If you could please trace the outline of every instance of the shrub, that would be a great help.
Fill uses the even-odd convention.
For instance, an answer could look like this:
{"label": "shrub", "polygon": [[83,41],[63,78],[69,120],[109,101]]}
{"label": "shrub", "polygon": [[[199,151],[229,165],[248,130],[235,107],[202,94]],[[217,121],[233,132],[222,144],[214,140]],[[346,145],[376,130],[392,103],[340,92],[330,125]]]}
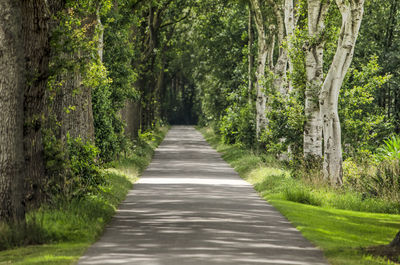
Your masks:
{"label": "shrub", "polygon": [[99,186],[104,182],[104,177],[100,170],[99,165],[98,156],[100,152],[98,148],[89,142],[84,143],[81,138],[71,139],[69,136],[67,140],[68,146],[68,155],[70,164],[69,173],[66,177],[64,191],[67,198],[80,197],[86,194],[97,190]]}
{"label": "shrub", "polygon": [[252,148],[256,142],[255,134],[256,135],[255,117],[253,107],[249,105],[241,106],[235,104],[229,107],[225,110],[225,114],[222,118],[220,124],[219,131],[223,142],[229,144],[239,144],[244,146],[248,148]]}

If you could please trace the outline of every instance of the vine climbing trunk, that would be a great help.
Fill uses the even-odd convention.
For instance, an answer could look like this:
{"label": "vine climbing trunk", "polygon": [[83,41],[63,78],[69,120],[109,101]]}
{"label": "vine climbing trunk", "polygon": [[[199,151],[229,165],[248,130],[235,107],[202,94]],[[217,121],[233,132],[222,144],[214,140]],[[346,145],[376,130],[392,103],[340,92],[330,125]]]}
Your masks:
{"label": "vine climbing trunk", "polygon": [[352,61],[355,45],[358,35],[363,15],[364,0],[335,0],[342,17],[342,24],[338,41],[337,49],[331,65],[324,82],[319,98],[320,110],[323,121],[324,149],[323,173],[325,178],[330,180],[331,184],[342,184],[342,158],[341,135],[341,130],[338,112],[338,102],[339,92],[346,74]]}
{"label": "vine climbing trunk", "polygon": [[9,0],[0,1],[0,110],[0,216],[0,220],[9,222],[13,221],[17,223],[25,221],[25,211],[23,202],[24,186],[24,167],[23,144],[23,98],[24,86],[26,82],[23,62],[24,54],[22,43],[22,14],[21,9],[22,5],[21,1]]}
{"label": "vine climbing trunk", "polygon": [[319,162],[322,158],[322,123],[318,101],[318,97],[323,83],[323,53],[325,41],[323,35],[324,23],[329,6],[328,1],[312,0],[308,0],[308,42],[304,45],[306,73],[307,80],[305,94],[305,115],[306,119],[304,127],[304,144],[303,142],[304,158],[308,161]]}
{"label": "vine climbing trunk", "polygon": [[[72,138],[76,138],[80,137],[83,141],[89,141],[94,142],[94,122],[92,106],[92,88],[84,84],[84,78],[83,73],[90,69],[86,68],[93,62],[95,55],[90,51],[82,51],[80,50],[66,56],[70,56],[70,60],[84,60],[86,69],[81,68],[75,68],[65,76],[65,82],[62,88],[62,104],[61,117],[60,119],[62,124],[61,133],[62,138],[64,138],[68,135]],[[97,32],[101,31],[101,24],[99,24],[98,14],[90,14],[82,19],[82,26],[86,35],[86,40],[91,41],[96,40],[94,43],[100,44],[98,37]],[[100,56],[100,47],[95,47],[97,50],[97,55]]]}

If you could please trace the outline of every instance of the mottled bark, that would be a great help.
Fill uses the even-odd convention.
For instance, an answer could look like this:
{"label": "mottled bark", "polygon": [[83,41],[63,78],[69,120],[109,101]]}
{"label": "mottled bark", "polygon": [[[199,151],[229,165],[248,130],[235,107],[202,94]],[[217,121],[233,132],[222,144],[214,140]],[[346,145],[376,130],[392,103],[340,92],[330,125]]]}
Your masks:
{"label": "mottled bark", "polygon": [[22,5],[20,1],[8,0],[4,0],[0,2],[0,116],[0,221],[7,221],[22,222],[25,218],[25,211],[23,202],[24,186],[24,175],[23,136],[23,98],[24,86],[26,82],[23,65],[22,26],[22,14],[21,9]]}
{"label": "mottled bark", "polygon": [[264,17],[262,13],[260,4],[259,0],[251,0],[252,9],[254,10],[254,17],[257,30],[258,34],[258,52],[257,59],[256,82],[255,86],[256,90],[256,130],[257,138],[259,138],[263,130],[265,130],[267,123],[266,114],[265,116],[266,104],[267,99],[264,91],[265,89],[263,83],[267,58],[269,54],[269,50],[267,44],[266,28],[264,24]]}
{"label": "mottled bark", "polygon": [[328,1],[312,0],[308,0],[308,30],[309,40],[304,47],[305,51],[305,60],[307,83],[305,93],[305,115],[306,119],[304,127],[304,145],[303,147],[305,160],[316,161],[321,160],[322,156],[322,123],[318,101],[318,96],[320,92],[323,81],[323,51],[325,42],[323,37],[324,23],[329,6]]}
{"label": "mottled bark", "polygon": [[62,89],[61,102],[62,109],[61,110],[61,115],[59,119],[61,123],[61,134],[63,141],[68,134],[72,138],[80,137],[85,141],[94,141],[94,125],[92,107],[92,101],[91,88],[87,87],[82,84],[82,74],[78,69],[75,72],[71,72],[63,78],[65,79]]}
{"label": "mottled bark", "polygon": [[[285,0],[284,15],[286,34],[287,47],[288,51],[288,71],[290,76],[293,72],[294,67],[290,56],[289,55],[293,48],[293,42],[295,26],[297,25],[297,18],[295,12],[295,5],[296,3],[292,0]],[[287,87],[287,91],[290,92],[293,90],[292,82],[291,81],[289,77]]]}
{"label": "mottled bark", "polygon": [[37,206],[44,198],[44,189],[46,181],[42,137],[42,133],[45,111],[45,95],[49,73],[50,44],[49,41],[49,21],[50,19],[49,8],[46,1],[34,0],[26,0],[22,2],[22,26],[25,61],[25,67],[27,75],[27,80],[24,92],[24,150],[27,173],[26,178],[25,185],[27,200]]}
{"label": "mottled bark", "polygon": [[[273,88],[276,92],[278,92],[282,95],[287,95],[286,75],[288,60],[288,51],[283,46],[283,42],[286,36],[285,33],[285,22],[284,15],[282,12],[282,6],[278,4],[273,1],[271,1],[272,6],[273,4],[275,16],[277,20],[277,33],[276,31],[277,39],[277,44],[279,48],[278,58],[275,64],[273,58],[273,50],[271,55],[270,62],[270,66],[271,70],[274,75]],[[271,45],[272,49],[273,49],[273,45]]]}
{"label": "mottled bark", "polygon": [[338,99],[341,86],[352,61],[355,45],[358,35],[363,15],[364,0],[335,0],[342,16],[342,24],[336,52],[331,65],[324,82],[319,98],[321,116],[323,120],[324,150],[323,172],[326,179],[329,179],[332,184],[342,184],[342,158],[341,135],[341,130],[338,112]]}

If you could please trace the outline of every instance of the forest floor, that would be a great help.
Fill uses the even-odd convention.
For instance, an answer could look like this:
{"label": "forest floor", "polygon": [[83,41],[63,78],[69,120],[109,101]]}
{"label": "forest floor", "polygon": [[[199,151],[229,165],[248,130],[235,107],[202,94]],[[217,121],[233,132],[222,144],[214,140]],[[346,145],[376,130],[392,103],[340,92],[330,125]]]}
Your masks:
{"label": "forest floor", "polygon": [[250,184],[241,179],[238,175],[204,139],[201,134],[192,127],[176,126],[171,129],[163,142],[156,151],[153,160],[122,204],[100,240],[93,245],[80,260],[77,264],[147,264],[179,265],[194,264],[228,264],[232,265],[255,264],[295,264],[322,265],[327,264],[321,251],[304,238],[298,230],[272,206],[258,196]]}

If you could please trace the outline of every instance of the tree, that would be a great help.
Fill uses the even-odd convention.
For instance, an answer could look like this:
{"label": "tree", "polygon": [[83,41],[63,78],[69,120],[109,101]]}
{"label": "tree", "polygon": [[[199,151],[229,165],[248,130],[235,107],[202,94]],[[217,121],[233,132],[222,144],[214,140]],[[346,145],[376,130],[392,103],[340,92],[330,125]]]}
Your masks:
{"label": "tree", "polygon": [[323,71],[323,57],[325,38],[324,39],[325,20],[329,6],[329,1],[312,0],[308,0],[308,40],[304,46],[305,54],[305,63],[307,82],[305,92],[305,113],[306,119],[304,127],[304,142],[303,144],[304,158],[319,161],[322,157],[322,121],[320,115],[318,100],[318,96],[322,86],[324,74]]}
{"label": "tree", "polygon": [[25,64],[24,68],[27,74],[24,92],[24,153],[27,171],[25,182],[26,195],[31,204],[38,206],[44,199],[44,189],[46,181],[45,163],[43,152],[42,131],[45,127],[45,115],[47,82],[49,77],[50,45],[50,24],[52,12],[57,12],[62,6],[62,1],[54,0],[50,1],[30,0],[22,1],[22,28]]}
{"label": "tree", "polygon": [[0,219],[6,221],[23,222],[25,218],[25,211],[23,202],[25,169],[23,151],[23,98],[24,86],[26,82],[24,67],[23,56],[22,16],[22,3],[19,1],[8,0],[0,2],[0,106],[0,111],[1,115],[0,124]]}
{"label": "tree", "polygon": [[249,3],[248,10],[248,44],[247,49],[248,47],[248,96],[249,104],[252,104],[253,100],[252,101],[253,89],[254,77],[253,73],[254,61],[254,55],[252,50],[254,41],[253,24],[253,15],[254,17],[251,7]]}
{"label": "tree", "polygon": [[319,97],[319,101],[321,116],[323,121],[324,153],[323,172],[325,178],[330,180],[331,184],[342,184],[342,157],[341,134],[341,130],[338,112],[338,99],[341,86],[352,61],[355,45],[359,31],[363,15],[364,0],[335,0],[342,16],[342,24],[338,41],[337,49],[327,75],[324,81]]}
{"label": "tree", "polygon": [[[265,24],[266,22],[264,15],[262,11],[261,0],[250,0],[251,5],[254,12],[254,18],[257,31],[258,35],[257,48],[258,46],[257,59],[256,82],[255,86],[256,90],[256,130],[257,138],[259,138],[262,132],[267,126],[267,120],[265,115],[267,99],[265,93],[264,81],[265,71],[267,61],[267,57],[273,52],[273,46],[275,42],[275,38],[271,36],[271,40],[269,44],[267,41],[267,28]],[[275,29],[271,25],[270,30]]]}

